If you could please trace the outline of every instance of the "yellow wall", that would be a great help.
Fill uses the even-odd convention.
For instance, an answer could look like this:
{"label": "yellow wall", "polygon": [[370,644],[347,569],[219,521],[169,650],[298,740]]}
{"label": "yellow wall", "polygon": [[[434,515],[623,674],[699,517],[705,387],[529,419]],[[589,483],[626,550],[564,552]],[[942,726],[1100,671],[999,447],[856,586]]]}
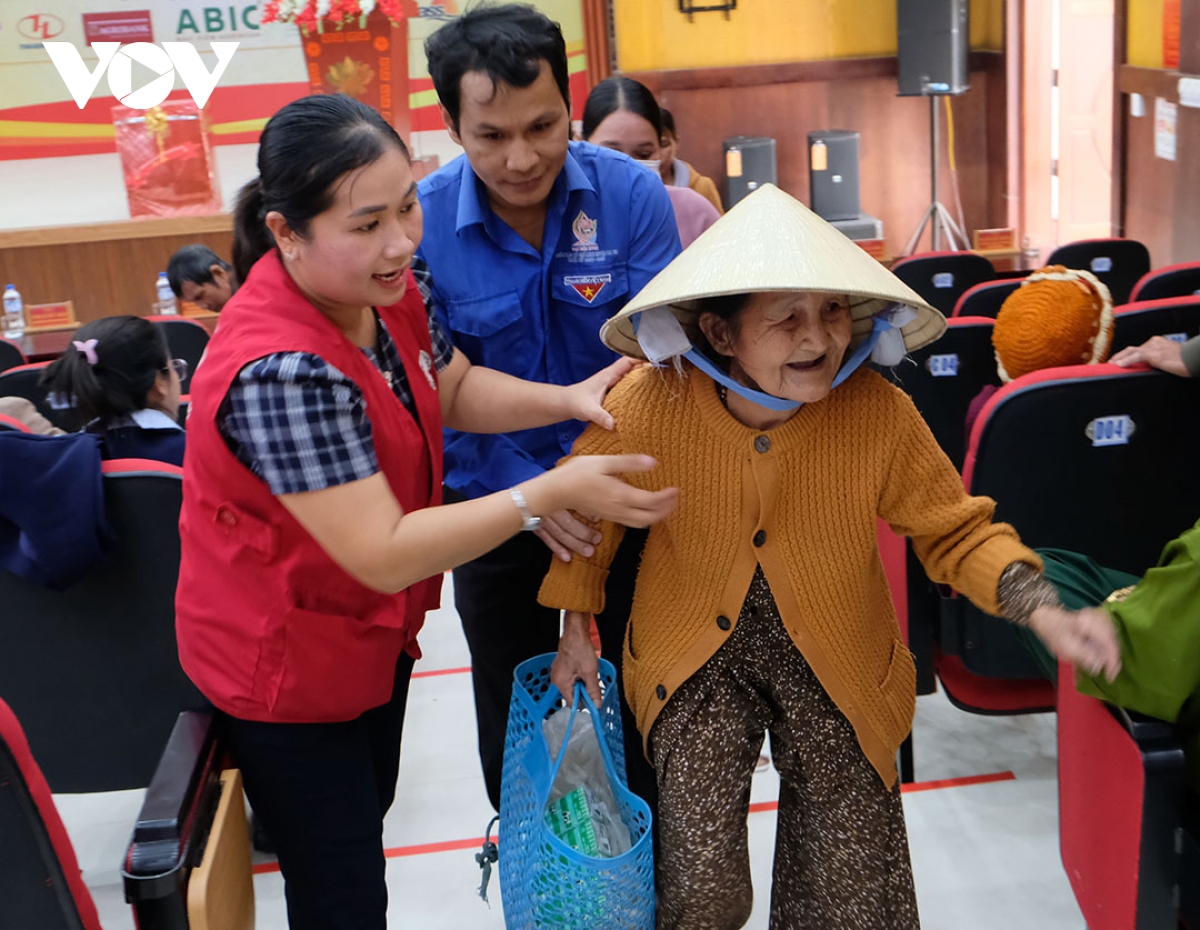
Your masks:
{"label": "yellow wall", "polygon": [[[696,13],[690,23],[674,0],[613,0],[618,65],[626,71],[716,67],[892,55],[896,54],[896,0],[740,0],[727,21],[721,12]],[[971,46],[978,49],[1002,49],[1004,35],[1003,0],[971,0]]]}
{"label": "yellow wall", "polygon": [[1163,0],[1129,0],[1127,7],[1127,62],[1132,65],[1155,68],[1163,68]]}

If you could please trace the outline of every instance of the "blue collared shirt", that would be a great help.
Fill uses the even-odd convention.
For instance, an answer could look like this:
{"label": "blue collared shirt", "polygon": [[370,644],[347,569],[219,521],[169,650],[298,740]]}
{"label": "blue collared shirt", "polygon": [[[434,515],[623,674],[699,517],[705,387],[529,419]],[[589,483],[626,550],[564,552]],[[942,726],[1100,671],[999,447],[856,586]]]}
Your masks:
{"label": "blue collared shirt", "polygon": [[[681,251],[674,213],[661,179],[623,155],[590,144],[572,142],[564,166],[549,195],[542,251],[535,250],[492,211],[484,187],[462,156],[417,184],[424,216],[424,237],[418,253],[428,263],[433,277],[433,297],[443,330],[471,362],[536,382],[568,384],[586,379],[618,357],[599,340],[599,328]],[[488,436],[445,430],[445,484],[473,498],[512,486],[541,474],[568,452],[585,424],[569,422],[537,429]]]}

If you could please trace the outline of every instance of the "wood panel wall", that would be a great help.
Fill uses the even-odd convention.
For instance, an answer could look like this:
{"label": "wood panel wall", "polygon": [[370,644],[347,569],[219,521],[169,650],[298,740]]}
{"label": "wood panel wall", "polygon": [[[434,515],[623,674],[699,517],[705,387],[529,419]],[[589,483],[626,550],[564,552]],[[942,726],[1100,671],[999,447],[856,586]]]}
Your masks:
{"label": "wood panel wall", "polygon": [[[1153,268],[1177,261],[1174,239],[1178,163],[1155,156],[1155,126],[1154,109],[1156,96],[1177,103],[1178,72],[1125,65],[1118,70],[1116,86],[1123,105],[1123,172],[1119,189],[1122,206],[1123,235],[1143,242],[1149,250]],[[1142,94],[1146,114],[1139,118],[1129,115],[1129,96],[1133,93]],[[1186,157],[1186,151],[1181,148],[1177,157]],[[1186,244],[1180,244],[1186,253]]]}
{"label": "wood panel wall", "polygon": [[15,283],[26,304],[73,300],[77,318],[81,323],[116,314],[148,315],[156,298],[155,284],[158,273],[166,269],[169,258],[179,247],[191,243],[204,243],[225,259],[230,259],[232,238],[230,216],[218,216],[141,220],[73,227],[56,227],[0,233],[0,284]]}
{"label": "wood panel wall", "polygon": [[[1123,64],[1117,70],[1115,107],[1119,108],[1120,119],[1116,126],[1120,173],[1114,181],[1114,196],[1119,199],[1123,235],[1145,242],[1151,254],[1152,267],[1200,260],[1200,108],[1178,106],[1175,161],[1157,158],[1154,145],[1156,97],[1177,104],[1179,77],[1200,77],[1200,0],[1182,0],[1180,14],[1180,58],[1178,71]],[[1146,115],[1137,118],[1130,114],[1130,94],[1142,95]],[[1123,14],[1129,5],[1129,0],[1118,6]],[[1118,58],[1124,58],[1124,49],[1117,49]]]}
{"label": "wood panel wall", "polygon": [[[882,219],[889,252],[897,256],[930,203],[929,99],[897,96],[895,57],[711,69],[636,72],[629,75],[645,83],[674,115],[681,137],[679,155],[716,182],[724,197],[726,178],[721,140],[737,135],[774,137],[776,141],[779,187],[807,203],[809,198],[807,132],[820,129],[843,129],[860,131],[860,183],[862,211]],[[972,53],[971,90],[952,99],[959,187],[969,236],[971,229],[1008,225],[1007,95],[1004,56],[1000,53]],[[944,110],[942,114],[942,180],[939,198],[957,217],[957,208],[949,171]],[[928,247],[927,234],[920,248]]]}

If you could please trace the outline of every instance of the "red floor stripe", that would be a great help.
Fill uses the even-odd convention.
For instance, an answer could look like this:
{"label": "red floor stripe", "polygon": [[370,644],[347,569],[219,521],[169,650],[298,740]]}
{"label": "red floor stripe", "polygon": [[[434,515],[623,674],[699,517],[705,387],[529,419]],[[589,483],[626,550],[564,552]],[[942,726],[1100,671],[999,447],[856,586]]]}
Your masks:
{"label": "red floor stripe", "polygon": [[1015,774],[1010,771],[998,772],[964,777],[911,783],[902,785],[901,789],[903,793],[909,793],[948,788],[1015,780]]}
{"label": "red floor stripe", "polygon": [[[483,836],[475,839],[465,839],[390,848],[385,850],[385,858],[396,858],[452,851],[459,851],[469,849],[480,849],[484,841]],[[264,874],[278,872],[280,867],[275,860],[254,865],[252,869],[254,874]]]}
{"label": "red floor stripe", "polygon": [[471,672],[471,667],[463,667],[459,668],[439,669],[430,670],[414,671],[411,676],[413,679],[446,675],[466,673]]}
{"label": "red floor stripe", "polygon": [[[902,793],[925,791],[1015,780],[1015,774],[1010,770],[973,776],[911,783],[900,786]],[[485,840],[481,837],[389,848],[385,850],[385,857],[392,858],[480,848]],[[754,813],[777,810],[778,801],[754,802],[749,807],[749,812]],[[254,865],[252,870],[254,874],[279,872],[278,862],[271,861]],[[446,670],[429,674],[448,674],[456,670]]]}
{"label": "red floor stripe", "polygon": [[[956,778],[909,783],[901,786],[902,793],[917,792],[1013,780],[1017,777],[1010,771],[1001,772]],[[753,802],[749,808],[750,813],[778,810],[778,801]]]}

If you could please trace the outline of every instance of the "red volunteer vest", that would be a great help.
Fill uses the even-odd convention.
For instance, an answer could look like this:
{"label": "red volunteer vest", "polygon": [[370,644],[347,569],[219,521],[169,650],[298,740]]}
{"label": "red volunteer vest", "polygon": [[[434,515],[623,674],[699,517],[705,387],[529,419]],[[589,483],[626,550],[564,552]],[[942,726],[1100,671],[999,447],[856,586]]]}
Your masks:
{"label": "red volunteer vest", "polygon": [[267,486],[236,459],[217,430],[217,410],[239,371],[251,361],[276,352],[313,352],[348,376],[363,392],[377,458],[390,488],[405,512],[440,504],[442,477],[441,419],[426,311],[411,273],[403,300],[379,311],[401,356],[420,419],[415,421],[371,361],[301,294],[273,251],[256,264],[242,287],[222,312],[220,324],[192,381],[181,520],[182,561],[176,602],[178,642],[182,666],[201,691],[220,709],[240,719],[282,722],[346,721],[391,699],[396,662],[403,650],[419,656],[416,638],[426,612],[439,604],[441,576],[428,579],[394,595],[378,593],[357,581],[336,564],[276,499]]}

